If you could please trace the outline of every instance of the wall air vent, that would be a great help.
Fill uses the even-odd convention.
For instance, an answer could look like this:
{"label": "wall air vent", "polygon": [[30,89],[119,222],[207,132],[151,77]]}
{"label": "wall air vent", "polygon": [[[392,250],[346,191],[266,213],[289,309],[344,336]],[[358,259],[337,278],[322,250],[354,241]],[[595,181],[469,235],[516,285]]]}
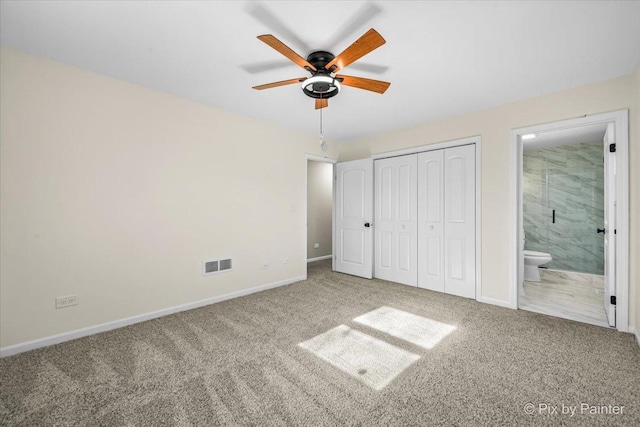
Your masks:
{"label": "wall air vent", "polygon": [[220,260],[220,271],[223,271],[232,269],[232,260],[230,259],[223,259],[225,260]]}
{"label": "wall air vent", "polygon": [[208,274],[220,271],[219,270],[219,262],[217,261],[210,261],[204,263],[204,274]]}
{"label": "wall air vent", "polygon": [[227,259],[206,261],[203,261],[202,266],[202,272],[203,276],[205,276],[222,272],[232,270],[232,258]]}

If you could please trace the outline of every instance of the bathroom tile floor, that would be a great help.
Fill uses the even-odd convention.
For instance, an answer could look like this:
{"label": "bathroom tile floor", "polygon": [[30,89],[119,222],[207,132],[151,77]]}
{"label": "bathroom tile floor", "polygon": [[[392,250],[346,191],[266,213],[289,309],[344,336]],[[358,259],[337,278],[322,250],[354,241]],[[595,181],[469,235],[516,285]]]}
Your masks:
{"label": "bathroom tile floor", "polygon": [[540,269],[541,282],[524,282],[524,295],[519,295],[519,308],[526,310],[609,328],[604,307],[604,277],[601,276],[554,270]]}

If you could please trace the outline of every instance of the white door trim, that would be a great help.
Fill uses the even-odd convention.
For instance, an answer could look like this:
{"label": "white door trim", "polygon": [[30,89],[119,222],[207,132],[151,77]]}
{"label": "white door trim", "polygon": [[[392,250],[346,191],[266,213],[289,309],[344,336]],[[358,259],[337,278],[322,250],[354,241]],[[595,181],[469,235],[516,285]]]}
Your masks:
{"label": "white door trim", "polygon": [[[612,173],[615,177],[616,163],[618,159],[617,152],[610,152],[610,145],[616,143],[615,127],[613,123],[608,123],[601,148],[603,154],[605,178],[604,187],[604,249],[604,302],[607,321],[609,326],[616,327],[616,305],[611,303],[611,295],[617,295],[615,287],[616,282],[615,278],[616,274],[615,261],[615,242],[617,238],[615,231],[617,228],[615,215],[616,204],[615,200],[616,194],[616,180],[611,178]],[[614,233],[610,232],[614,229]]]}
{"label": "white door trim", "polygon": [[475,144],[476,197],[475,196],[476,204],[476,225],[475,225],[476,239],[476,300],[480,302],[488,303],[496,305],[501,305],[504,303],[482,297],[482,263],[482,244],[481,240],[482,234],[481,226],[482,222],[481,213],[481,188],[482,190],[481,181],[482,172],[481,168],[482,136],[475,136],[423,145],[406,149],[392,151],[375,154],[370,156],[373,160],[399,156],[466,145]]}
{"label": "white door trim", "polygon": [[[418,146],[405,149],[386,152],[371,155],[370,157],[374,160],[411,154],[414,154],[429,151],[454,147],[471,144],[481,145],[481,135],[468,137],[463,138]],[[476,154],[479,152],[476,148]]]}
{"label": "white door trim", "polygon": [[520,260],[522,256],[522,250],[520,245],[522,216],[521,184],[520,179],[522,168],[522,143],[520,138],[522,134],[545,132],[603,123],[614,123],[616,139],[617,167],[617,182],[616,197],[617,201],[616,236],[616,296],[617,300],[616,311],[616,326],[619,331],[626,332],[630,331],[629,320],[629,158],[628,109],[622,110],[515,129],[510,131],[511,169],[510,178],[512,203],[514,207],[511,211],[511,227],[510,286],[510,307],[514,309],[518,308],[518,287],[520,272]]}
{"label": "white door trim", "polygon": [[[306,153],[304,163],[304,209],[305,220],[304,235],[304,243],[305,261],[309,262],[307,253],[308,239],[308,226],[307,222],[308,214],[308,161],[314,161],[333,164],[334,166],[337,162],[337,160]],[[332,205],[332,254],[334,253],[335,243],[335,210]],[[333,179],[333,189],[332,204],[335,204],[335,179]],[[335,259],[332,255],[332,270],[335,266]],[[306,265],[305,270],[304,280],[307,280]],[[335,165],[332,174],[333,177],[335,174]]]}

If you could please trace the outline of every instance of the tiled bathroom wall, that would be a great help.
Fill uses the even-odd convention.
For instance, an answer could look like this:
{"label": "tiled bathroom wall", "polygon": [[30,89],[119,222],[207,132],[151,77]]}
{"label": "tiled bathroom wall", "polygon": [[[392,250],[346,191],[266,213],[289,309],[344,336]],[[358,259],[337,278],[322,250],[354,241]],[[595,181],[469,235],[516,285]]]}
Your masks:
{"label": "tiled bathroom wall", "polygon": [[[602,143],[560,146],[524,151],[523,166],[523,207],[525,238],[525,249],[550,253],[554,260],[547,266],[553,269],[574,271],[595,274],[604,274],[604,235],[597,233],[597,228],[604,228],[604,178],[603,147]],[[553,220],[553,210],[555,210],[555,224]]]}

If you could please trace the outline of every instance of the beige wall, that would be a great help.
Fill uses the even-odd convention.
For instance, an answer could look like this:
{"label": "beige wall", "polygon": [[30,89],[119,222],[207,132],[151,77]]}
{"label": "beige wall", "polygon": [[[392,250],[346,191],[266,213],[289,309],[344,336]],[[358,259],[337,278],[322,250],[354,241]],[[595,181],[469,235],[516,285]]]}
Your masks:
{"label": "beige wall", "polygon": [[[0,343],[2,347],[257,286],[305,275],[305,152],[322,156],[315,138],[97,74],[2,48],[0,57]],[[483,297],[506,301],[509,296],[509,274],[505,266],[509,250],[509,211],[515,206],[509,195],[509,129],[631,107],[631,323],[640,331],[640,305],[636,285],[640,277],[640,187],[640,68],[634,75],[501,106],[476,113],[346,143],[341,147],[340,160],[363,158],[369,154],[482,134]],[[200,275],[201,260],[232,255],[234,272],[206,277]],[[79,306],[55,310],[54,297],[78,293]],[[259,269],[264,260],[271,264],[268,270]],[[337,155],[333,146],[328,157]]]}
{"label": "beige wall", "polygon": [[[307,178],[307,259],[315,258],[330,255],[332,254],[332,210],[333,198],[332,194],[333,188],[333,164],[314,161],[308,161]],[[319,248],[314,248],[315,243],[319,243]]]}
{"label": "beige wall", "polygon": [[[482,297],[504,302],[509,302],[510,278],[509,265],[511,230],[510,217],[517,204],[511,199],[510,180],[510,157],[509,136],[510,130],[517,128],[632,107],[634,76],[628,76],[508,104],[462,116],[409,128],[390,133],[377,135],[341,144],[340,161],[364,158],[377,153],[478,135],[482,136]],[[640,179],[638,131],[631,134],[630,151],[636,167],[631,168],[632,193],[631,200],[633,224],[631,240],[631,281],[630,326],[635,324],[634,316],[636,305],[636,284],[640,275],[638,264],[638,232],[637,228],[639,193],[637,183]],[[638,117],[635,107],[630,117]]]}
{"label": "beige wall", "polygon": [[[1,231],[0,236],[0,347],[6,346],[261,285],[306,275],[305,227],[305,153],[323,155],[315,138],[104,76],[3,48],[0,54]],[[200,263],[207,258],[233,256],[234,271],[203,278]],[[55,310],[54,297],[78,293],[79,306]],[[260,268],[263,261],[271,263],[267,271]]]}

